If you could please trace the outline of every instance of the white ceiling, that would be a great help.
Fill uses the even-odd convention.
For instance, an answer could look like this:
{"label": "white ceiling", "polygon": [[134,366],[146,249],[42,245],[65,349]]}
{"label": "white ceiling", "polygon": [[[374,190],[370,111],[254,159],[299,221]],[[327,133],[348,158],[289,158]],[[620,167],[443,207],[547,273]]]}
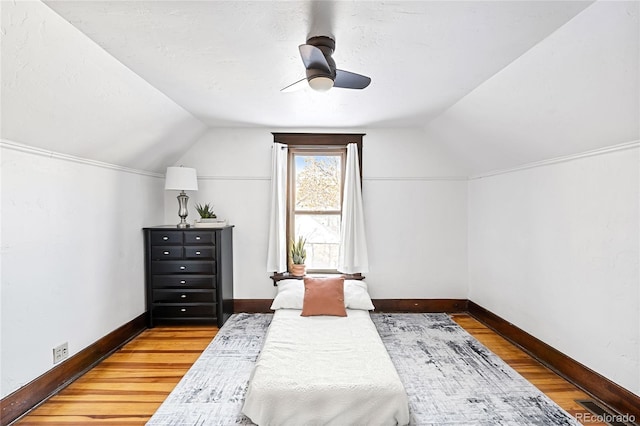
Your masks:
{"label": "white ceiling", "polygon": [[[209,126],[231,127],[252,126],[287,128],[316,127],[367,127],[424,126],[566,23],[592,3],[579,1],[477,1],[467,2],[421,1],[383,2],[361,1],[260,1],[256,2],[236,1],[47,1],[47,5],[131,70]],[[305,42],[308,35],[330,35],[336,38],[335,60],[339,68],[371,76],[372,84],[364,90],[333,89],[326,94],[307,90],[282,94],[279,89],[305,76],[297,46]]]}
{"label": "white ceiling", "polygon": [[[175,162],[207,132],[222,128],[252,127],[262,131],[374,131],[412,129],[419,141],[439,148],[471,176],[619,144],[636,143],[640,138],[640,1],[626,1],[386,1],[293,2],[289,1],[46,1],[1,1],[1,140],[143,170],[158,171]],[[332,34],[338,43],[334,56],[339,68],[371,76],[372,84],[364,90],[333,89],[325,94],[306,90],[285,94],[279,90],[305,74],[297,48],[309,35]]]}
{"label": "white ceiling", "polygon": [[627,146],[640,140],[640,25],[639,20],[640,2],[599,1],[578,15],[548,38],[531,49],[507,67],[486,81],[426,126],[427,137],[446,147],[474,175],[506,169],[550,159],[574,155],[617,145]]}

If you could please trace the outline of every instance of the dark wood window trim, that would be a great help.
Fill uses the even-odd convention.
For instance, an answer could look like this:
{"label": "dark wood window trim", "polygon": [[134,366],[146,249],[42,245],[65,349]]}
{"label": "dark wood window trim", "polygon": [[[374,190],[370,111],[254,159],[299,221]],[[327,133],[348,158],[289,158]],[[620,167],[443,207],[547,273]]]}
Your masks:
{"label": "dark wood window trim", "polygon": [[[341,273],[333,274],[324,274],[321,273],[317,274],[311,274],[308,276],[315,277],[343,277],[349,280],[363,280],[366,278],[361,273],[351,274],[339,274]],[[302,280],[303,277],[291,275],[290,273],[286,272],[282,273],[275,273],[269,277],[273,280],[273,285],[277,287],[277,282],[282,280],[289,279],[293,279]],[[269,299],[270,303],[273,300]]]}
{"label": "dark wood window trim", "polygon": [[[299,147],[311,147],[315,146],[320,147],[345,147],[350,143],[356,143],[358,150],[358,158],[361,184],[362,186],[362,178],[363,138],[366,134],[360,133],[349,134],[345,133],[277,133],[273,132],[274,142]],[[280,280],[294,277],[286,273],[274,273],[271,277],[275,286],[279,280]],[[350,279],[362,279],[362,274],[354,274],[346,276]],[[287,248],[289,239],[289,225],[287,222]],[[289,206],[287,206],[287,211],[289,210]]]}
{"label": "dark wood window trim", "polygon": [[358,148],[358,157],[361,183],[362,181],[363,136],[366,134],[348,134],[326,133],[272,133],[274,137],[274,141],[286,145],[309,146],[345,146],[350,143],[356,143]]}

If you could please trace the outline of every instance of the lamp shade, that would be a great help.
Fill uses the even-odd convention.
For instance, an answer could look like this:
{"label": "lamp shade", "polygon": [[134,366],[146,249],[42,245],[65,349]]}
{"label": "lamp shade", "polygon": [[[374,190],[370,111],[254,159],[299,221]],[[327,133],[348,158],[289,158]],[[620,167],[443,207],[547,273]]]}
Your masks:
{"label": "lamp shade", "polygon": [[166,171],[165,182],[165,190],[178,190],[182,191],[191,190],[198,190],[197,176],[195,168],[177,167],[168,167]]}

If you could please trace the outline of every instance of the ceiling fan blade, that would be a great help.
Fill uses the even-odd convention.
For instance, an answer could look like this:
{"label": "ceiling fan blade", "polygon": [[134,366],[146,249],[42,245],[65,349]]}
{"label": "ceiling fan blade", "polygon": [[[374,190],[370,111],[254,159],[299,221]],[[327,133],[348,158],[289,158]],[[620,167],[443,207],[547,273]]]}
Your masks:
{"label": "ceiling fan blade", "polygon": [[300,90],[308,86],[307,80],[308,79],[304,78],[300,80],[282,89],[281,88],[281,92],[292,92]]}
{"label": "ceiling fan blade", "polygon": [[325,71],[329,74],[331,73],[330,67],[323,53],[318,47],[312,45],[304,44],[299,46],[301,57],[306,69],[315,69]]}
{"label": "ceiling fan blade", "polygon": [[338,69],[336,72],[336,76],[334,82],[334,87],[348,88],[353,89],[363,89],[367,87],[371,82],[371,78],[358,74]]}

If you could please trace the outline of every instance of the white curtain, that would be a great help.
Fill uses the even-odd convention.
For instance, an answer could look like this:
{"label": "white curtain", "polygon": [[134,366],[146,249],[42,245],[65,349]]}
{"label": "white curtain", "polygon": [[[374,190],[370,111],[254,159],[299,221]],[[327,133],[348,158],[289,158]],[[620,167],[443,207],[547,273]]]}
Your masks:
{"label": "white curtain", "polygon": [[350,274],[368,272],[368,257],[365,230],[361,185],[357,146],[354,142],[347,145],[347,152],[343,199],[341,227],[341,240],[338,267],[339,272]]}
{"label": "white curtain", "polygon": [[272,159],[271,196],[271,203],[270,222],[268,246],[267,267],[267,271],[272,272],[283,272],[287,270],[286,225],[286,196],[287,174],[287,161],[288,149],[286,145],[275,142],[273,146]]}

